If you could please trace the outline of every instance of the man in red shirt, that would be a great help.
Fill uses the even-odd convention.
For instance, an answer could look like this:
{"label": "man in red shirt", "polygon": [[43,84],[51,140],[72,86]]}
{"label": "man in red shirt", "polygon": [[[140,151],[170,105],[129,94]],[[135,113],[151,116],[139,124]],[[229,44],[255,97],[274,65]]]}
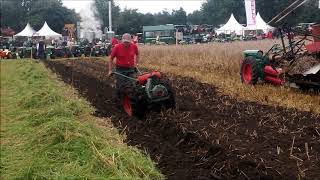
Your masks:
{"label": "man in red shirt", "polygon": [[122,43],[117,44],[112,50],[110,57],[109,66],[109,75],[111,75],[114,62],[113,62],[115,57],[116,59],[116,63],[115,61],[116,69],[134,69],[135,67],[138,63],[139,58],[139,54],[138,49],[136,45],[132,43],[131,36],[131,35],[127,33],[122,36]]}
{"label": "man in red shirt", "polygon": [[[129,76],[133,75],[136,71],[135,67],[138,65],[139,56],[138,47],[134,44],[132,42],[131,35],[127,33],[122,36],[122,42],[116,45],[115,46],[112,50],[110,57],[109,66],[109,76],[111,76],[114,63],[114,58],[116,58],[115,66],[115,71],[124,75]],[[116,86],[119,96],[119,91],[125,82],[129,82],[126,79],[118,75],[116,75]]]}

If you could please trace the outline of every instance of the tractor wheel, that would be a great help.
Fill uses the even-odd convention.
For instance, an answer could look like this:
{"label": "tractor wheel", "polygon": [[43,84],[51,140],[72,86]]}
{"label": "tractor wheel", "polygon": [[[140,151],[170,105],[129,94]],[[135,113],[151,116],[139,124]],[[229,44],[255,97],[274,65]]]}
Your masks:
{"label": "tractor wheel", "polygon": [[8,59],[12,59],[12,57],[13,57],[11,53],[8,53],[7,58]]}
{"label": "tractor wheel", "polygon": [[56,57],[55,53],[53,53],[50,55],[50,59],[55,59]]}
{"label": "tractor wheel", "polygon": [[12,55],[12,59],[17,59],[17,57],[16,53],[13,53]]}
{"label": "tractor wheel", "polygon": [[176,107],[175,96],[175,92],[174,92],[172,87],[167,83],[162,83],[167,89],[170,96],[171,97],[163,102],[163,106],[167,109],[174,109]]}
{"label": "tractor wheel", "polygon": [[253,85],[257,83],[259,78],[258,68],[258,64],[257,63],[253,57],[248,57],[244,59],[241,65],[240,72],[241,70],[240,74],[242,83],[248,84],[252,84]]}
{"label": "tractor wheel", "polygon": [[169,81],[166,77],[164,77],[160,79],[156,78],[153,78],[153,80],[155,84],[159,84],[163,86],[167,89],[169,95],[169,99],[167,99],[163,101],[161,101],[161,106],[167,109],[174,109],[176,106],[175,97],[175,93]]}
{"label": "tractor wheel", "polygon": [[124,93],[121,98],[123,109],[129,117],[135,117],[141,118],[145,115],[146,109],[146,108],[143,102],[136,97],[131,93]]}

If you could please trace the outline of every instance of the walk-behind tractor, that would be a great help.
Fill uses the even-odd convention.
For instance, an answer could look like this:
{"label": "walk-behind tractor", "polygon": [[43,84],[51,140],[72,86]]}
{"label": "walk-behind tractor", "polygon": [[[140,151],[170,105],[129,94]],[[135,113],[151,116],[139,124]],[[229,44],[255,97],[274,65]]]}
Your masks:
{"label": "walk-behind tractor", "polygon": [[[281,44],[276,44],[266,53],[264,55],[262,50],[248,50],[244,51],[244,59],[241,64],[240,73],[242,82],[246,84],[257,84],[259,81],[266,82],[276,85],[286,85],[293,87],[304,89],[309,89],[320,90],[320,24],[315,24],[312,28],[311,35],[308,30],[301,32],[294,32],[290,27],[283,27],[278,29],[281,36]],[[307,1],[297,0],[295,3],[274,18],[279,21],[295,9]],[[288,43],[284,42],[287,38]],[[285,16],[281,16],[283,13]]]}
{"label": "walk-behind tractor", "polygon": [[128,76],[124,75],[125,73],[114,72],[113,74],[115,75],[117,80],[123,78],[123,82],[121,82],[119,94],[121,105],[122,103],[123,110],[127,113],[129,117],[135,116],[139,118],[143,117],[148,109],[157,108],[164,108],[168,109],[171,108],[175,108],[175,95],[170,85],[165,81],[160,72],[156,71],[141,73],[138,69],[134,69],[132,75]]}

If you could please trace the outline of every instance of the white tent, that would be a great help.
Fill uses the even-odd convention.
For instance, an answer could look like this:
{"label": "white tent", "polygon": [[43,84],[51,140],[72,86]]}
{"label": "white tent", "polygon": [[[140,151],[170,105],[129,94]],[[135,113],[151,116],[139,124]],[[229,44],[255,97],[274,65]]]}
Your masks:
{"label": "white tent", "polygon": [[240,24],[238,22],[235,18],[233,14],[232,13],[227,23],[223,26],[217,30],[216,29],[217,34],[225,33],[226,34],[232,34],[230,33],[234,32],[238,35],[242,35],[243,33],[244,26],[243,26]]}
{"label": "white tent", "polygon": [[50,28],[46,22],[45,22],[42,28],[33,35],[36,36],[43,36],[47,38],[55,38],[62,37],[62,35],[55,32]]}
{"label": "white tent", "polygon": [[258,11],[256,18],[256,24],[251,26],[248,26],[244,29],[247,30],[263,30],[266,34],[269,31],[274,29],[275,28],[269,25],[264,21],[260,15],[260,14]]}
{"label": "white tent", "polygon": [[30,25],[28,22],[26,26],[21,32],[20,32],[17,34],[13,36],[17,37],[32,37],[34,35],[35,31]]}

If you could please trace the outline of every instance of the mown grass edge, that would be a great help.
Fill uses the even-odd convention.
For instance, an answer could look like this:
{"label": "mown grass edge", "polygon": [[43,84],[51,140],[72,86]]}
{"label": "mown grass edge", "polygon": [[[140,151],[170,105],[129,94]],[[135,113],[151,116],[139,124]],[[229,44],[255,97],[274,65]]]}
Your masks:
{"label": "mown grass edge", "polygon": [[110,119],[104,119],[104,126],[97,125],[97,118],[91,115],[95,111],[86,101],[78,96],[72,88],[67,86],[58,80],[56,76],[46,70],[43,64],[35,61],[28,60],[26,61],[1,61],[1,160],[0,169],[1,179],[164,179],[164,177],[160,172],[147,154],[127,145],[123,143],[123,138],[112,126]]}

